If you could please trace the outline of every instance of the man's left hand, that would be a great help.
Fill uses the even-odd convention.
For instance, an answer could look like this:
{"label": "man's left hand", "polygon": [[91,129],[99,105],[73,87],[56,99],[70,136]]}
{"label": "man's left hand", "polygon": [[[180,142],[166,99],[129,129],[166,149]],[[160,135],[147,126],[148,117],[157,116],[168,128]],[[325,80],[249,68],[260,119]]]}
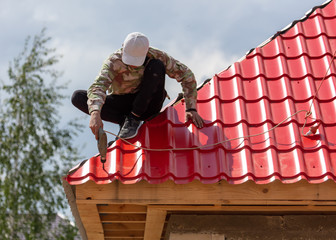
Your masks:
{"label": "man's left hand", "polygon": [[204,124],[204,120],[202,118],[198,113],[197,111],[189,111],[191,112],[186,112],[185,115],[185,119],[186,123],[190,118],[196,126],[198,128],[202,128]]}

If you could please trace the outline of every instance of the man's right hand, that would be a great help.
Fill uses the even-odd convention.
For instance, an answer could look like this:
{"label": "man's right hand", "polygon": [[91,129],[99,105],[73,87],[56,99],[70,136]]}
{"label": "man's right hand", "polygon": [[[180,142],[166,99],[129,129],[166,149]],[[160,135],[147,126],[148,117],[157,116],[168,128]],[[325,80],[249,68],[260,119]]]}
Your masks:
{"label": "man's right hand", "polygon": [[95,136],[96,140],[98,140],[98,134],[99,128],[103,128],[103,124],[102,120],[100,116],[100,112],[98,111],[93,111],[91,114],[91,116],[89,126],[92,132]]}

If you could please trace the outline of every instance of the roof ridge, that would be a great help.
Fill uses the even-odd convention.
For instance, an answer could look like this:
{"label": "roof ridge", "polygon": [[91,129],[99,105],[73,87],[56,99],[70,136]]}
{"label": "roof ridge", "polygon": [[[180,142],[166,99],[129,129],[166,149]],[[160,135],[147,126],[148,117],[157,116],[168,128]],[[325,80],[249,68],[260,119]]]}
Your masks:
{"label": "roof ridge", "polygon": [[316,6],[308,11],[306,13],[301,19],[293,21],[284,28],[281,30],[277,32],[269,38],[255,48],[253,48],[249,51],[247,53],[245,56],[245,57],[251,53],[252,52],[257,48],[261,48],[268,44],[268,43],[272,41],[277,37],[283,34],[284,34],[296,25],[297,23],[306,21],[317,9],[322,9],[324,8],[332,2],[334,0],[327,0],[327,1],[320,5]]}
{"label": "roof ridge", "polygon": [[[289,24],[284,28],[281,30],[277,32],[269,38],[260,44],[256,47],[251,49],[242,57],[237,61],[235,62],[240,62],[243,60],[257,48],[261,48],[263,47],[272,41],[277,37],[285,33],[293,27],[299,22],[303,22],[307,20],[312,14],[316,9],[322,9],[331,3],[334,0],[327,0],[327,1],[320,5],[316,6],[307,12],[306,13],[301,19],[297,20],[295,20]],[[233,65],[231,64],[228,68],[222,71],[223,72],[230,68]]]}

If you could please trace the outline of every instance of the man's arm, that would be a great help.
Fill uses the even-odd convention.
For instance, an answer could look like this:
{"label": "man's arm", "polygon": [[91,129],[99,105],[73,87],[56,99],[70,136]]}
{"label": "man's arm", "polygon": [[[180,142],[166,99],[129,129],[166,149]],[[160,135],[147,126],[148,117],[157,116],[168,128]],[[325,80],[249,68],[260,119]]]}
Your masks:
{"label": "man's arm", "polygon": [[110,59],[107,59],[104,63],[101,69],[100,73],[95,80],[88,90],[87,97],[88,95],[88,110],[91,117],[90,118],[89,126],[92,132],[95,136],[98,141],[98,134],[99,128],[103,128],[103,123],[100,114],[101,110],[106,98],[106,92],[112,81],[111,79],[112,73],[110,72],[110,68],[112,63]]}
{"label": "man's arm", "polygon": [[153,54],[155,58],[157,58],[164,62],[164,64],[166,67],[166,72],[168,76],[175,79],[181,83],[183,93],[184,93],[185,102],[186,104],[185,121],[191,119],[198,128],[202,128],[204,122],[202,118],[198,113],[196,109],[197,97],[197,83],[195,77],[193,73],[187,66],[170,56],[166,53],[162,51],[157,49],[151,48],[150,50],[150,54]]}
{"label": "man's arm", "polygon": [[93,111],[97,111],[100,112],[106,98],[106,92],[112,82],[111,76],[113,77],[111,70],[112,61],[108,58],[104,63],[101,69],[99,74],[96,78],[93,83],[89,88],[87,93],[88,99],[88,107],[89,113],[90,115]]}
{"label": "man's arm", "polygon": [[190,118],[196,126],[198,128],[203,128],[204,124],[204,120],[202,118],[198,113],[197,111],[186,111],[185,118],[186,123]]}
{"label": "man's arm", "polygon": [[196,108],[197,102],[197,89],[196,80],[193,73],[189,70],[191,72],[187,72],[182,79],[181,82],[182,87],[184,94],[186,106],[185,113],[185,119],[186,123],[190,118],[196,126],[196,127],[201,128],[202,128],[204,124],[204,120],[202,118],[198,113]]}
{"label": "man's arm", "polygon": [[89,115],[91,116],[90,119],[89,126],[92,132],[95,136],[96,140],[98,140],[98,136],[99,128],[103,128],[103,123],[100,115],[100,111],[94,111]]}

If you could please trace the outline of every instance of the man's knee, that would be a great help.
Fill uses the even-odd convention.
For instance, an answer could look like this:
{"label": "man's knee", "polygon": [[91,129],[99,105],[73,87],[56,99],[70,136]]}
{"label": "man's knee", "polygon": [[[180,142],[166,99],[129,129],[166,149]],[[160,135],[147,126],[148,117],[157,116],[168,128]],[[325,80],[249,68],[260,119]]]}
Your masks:
{"label": "man's knee", "polygon": [[83,90],[77,90],[72,94],[71,101],[74,106],[78,106],[82,105],[82,104],[87,102],[87,91]]}

